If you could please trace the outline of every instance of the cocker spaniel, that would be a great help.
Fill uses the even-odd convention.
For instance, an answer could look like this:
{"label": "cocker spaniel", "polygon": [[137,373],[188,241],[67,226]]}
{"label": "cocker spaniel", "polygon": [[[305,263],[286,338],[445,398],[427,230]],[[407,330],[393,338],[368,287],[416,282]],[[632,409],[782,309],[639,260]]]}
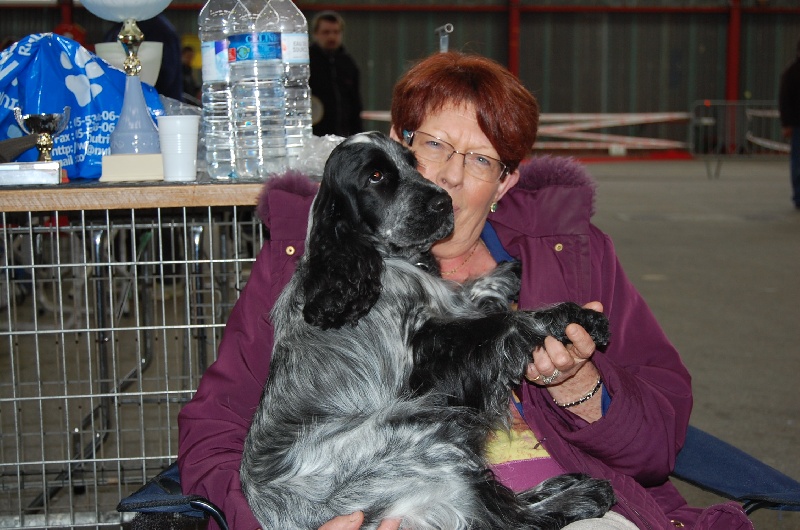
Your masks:
{"label": "cocker spaniel", "polygon": [[449,194],[418,174],[413,153],[381,133],[364,133],[347,139],[331,153],[312,209],[306,249],[294,275],[271,312],[276,334],[269,378],[245,443],[240,472],[243,490],[254,513],[265,529],[315,529],[334,517],[360,510],[366,514],[364,528],[375,528],[383,518],[401,517],[403,529],[557,529],[577,519],[602,516],[615,501],[609,483],[574,474],[552,478],[530,491],[517,495],[494,479],[483,457],[488,434],[508,424],[511,389],[519,384],[534,349],[549,335],[565,340],[564,329],[569,322],[581,323],[600,345],[608,340],[607,320],[600,314],[567,302],[541,311],[510,311],[508,305],[519,289],[517,265],[503,264],[487,276],[462,286],[439,278],[429,247],[452,231],[454,220]]}

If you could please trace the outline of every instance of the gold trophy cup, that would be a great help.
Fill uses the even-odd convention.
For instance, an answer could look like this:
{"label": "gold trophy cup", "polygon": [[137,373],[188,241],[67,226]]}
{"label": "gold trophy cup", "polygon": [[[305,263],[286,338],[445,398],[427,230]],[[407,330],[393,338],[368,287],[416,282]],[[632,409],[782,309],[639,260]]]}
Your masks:
{"label": "gold trophy cup", "polygon": [[22,114],[22,110],[18,107],[14,107],[14,115],[19,126],[26,134],[38,136],[37,141],[37,147],[40,153],[38,160],[48,162],[52,161],[52,151],[54,143],[54,139],[63,132],[69,122],[70,110],[70,106],[65,106],[62,113]]}

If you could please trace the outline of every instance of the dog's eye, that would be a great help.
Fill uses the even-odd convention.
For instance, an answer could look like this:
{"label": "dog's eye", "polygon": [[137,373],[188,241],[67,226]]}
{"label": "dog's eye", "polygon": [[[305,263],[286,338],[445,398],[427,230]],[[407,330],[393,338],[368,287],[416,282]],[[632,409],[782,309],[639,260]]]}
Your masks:
{"label": "dog's eye", "polygon": [[376,170],[370,175],[369,179],[370,183],[377,183],[383,180],[384,176],[382,172],[377,170]]}

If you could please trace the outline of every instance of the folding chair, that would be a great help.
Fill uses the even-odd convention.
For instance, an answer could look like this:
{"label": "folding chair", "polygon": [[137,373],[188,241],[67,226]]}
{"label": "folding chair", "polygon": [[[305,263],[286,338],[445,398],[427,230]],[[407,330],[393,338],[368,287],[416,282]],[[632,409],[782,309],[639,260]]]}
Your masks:
{"label": "folding chair", "polygon": [[[163,514],[174,514],[190,518],[201,519],[212,518],[222,530],[228,530],[228,525],[223,512],[215,505],[203,497],[196,495],[185,495],[181,492],[179,471],[176,462],[150,480],[141,488],[121,501],[116,508],[118,512],[137,512],[143,518],[150,518],[154,523],[145,523],[140,526],[156,530],[160,525],[154,521],[164,521]],[[171,528],[171,524],[165,522],[164,527]]]}
{"label": "folding chair", "polygon": [[[800,483],[784,474],[727,443],[697,428],[690,426],[684,447],[678,456],[673,476],[719,496],[742,503],[742,507],[748,515],[760,508],[791,511],[800,511]],[[153,513],[176,512],[189,517],[212,517],[223,530],[228,528],[224,515],[217,507],[202,497],[181,494],[177,465],[173,464],[136,492],[122,501],[117,508],[120,512],[134,512]]]}
{"label": "folding chair", "polygon": [[689,426],[684,447],[677,457],[676,464],[673,474],[676,478],[723,497],[742,503],[744,510],[748,515],[760,508],[791,511],[800,511],[800,483],[733,446],[697,428]]}

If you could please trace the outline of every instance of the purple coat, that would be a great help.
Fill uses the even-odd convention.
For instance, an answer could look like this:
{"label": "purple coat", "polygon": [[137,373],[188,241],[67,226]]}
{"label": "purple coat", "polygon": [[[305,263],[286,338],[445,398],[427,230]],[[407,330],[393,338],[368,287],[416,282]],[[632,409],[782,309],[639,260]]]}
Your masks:
{"label": "purple coat", "polygon": [[[545,389],[524,383],[520,391],[526,421],[554,459],[568,472],[583,472],[612,481],[619,503],[613,508],[642,528],[671,529],[675,520],[697,530],[752,529],[752,525],[736,503],[721,504],[704,510],[689,508],[668,479],[685,436],[692,405],[691,379],[679,356],[659,326],[649,308],[623,272],[609,237],[590,223],[595,191],[591,178],[578,164],[568,159],[541,157],[522,165],[520,183],[500,201],[498,210],[488,217],[506,250],[524,266],[519,308],[533,308],[560,301],[601,301],[611,324],[612,341],[603,353],[598,351],[592,359],[600,371],[613,402],[604,417],[591,425],[555,405]],[[179,463],[184,491],[204,495],[224,510],[233,529],[251,530],[259,527],[240,489],[239,468],[244,440],[267,377],[274,335],[268,312],[292,274],[304,247],[309,209],[317,186],[294,175],[269,182],[259,202],[259,214],[271,232],[252,268],[251,275],[229,318],[216,362],[205,372],[194,398],[179,412]],[[315,392],[310,380],[308,392]]]}

